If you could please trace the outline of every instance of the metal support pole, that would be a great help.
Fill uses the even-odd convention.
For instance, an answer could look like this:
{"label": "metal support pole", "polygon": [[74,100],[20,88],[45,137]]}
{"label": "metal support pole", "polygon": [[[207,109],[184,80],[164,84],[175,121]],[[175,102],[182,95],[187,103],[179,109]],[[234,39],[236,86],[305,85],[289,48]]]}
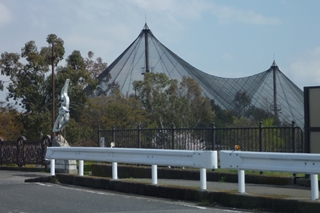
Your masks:
{"label": "metal support pole", "polygon": [[241,193],[245,193],[245,171],[243,170],[238,170],[238,192]]}
{"label": "metal support pole", "polygon": [[318,175],[316,174],[311,174],[310,176],[311,186],[312,200],[314,201],[318,199],[319,199],[319,195],[318,180]]}
{"label": "metal support pole", "polygon": [[[55,121],[55,84],[54,67],[54,62],[55,58],[54,53],[54,44],[52,44],[52,53],[51,57],[52,67],[52,129],[53,129]],[[52,132],[51,137],[51,141],[55,138],[56,134],[55,132]],[[49,145],[52,146],[52,143]]]}
{"label": "metal support pole", "polygon": [[79,176],[84,176],[84,161],[83,160],[79,160]]}
{"label": "metal support pole", "polygon": [[206,172],[206,168],[200,168],[200,186],[201,190],[206,190],[207,188],[207,181]]}
{"label": "metal support pole", "polygon": [[112,179],[116,180],[117,178],[118,180],[118,173],[117,166],[117,162],[112,162]]}
{"label": "metal support pole", "polygon": [[50,174],[51,176],[55,176],[55,159],[51,159],[50,162]]}
{"label": "metal support pole", "polygon": [[156,185],[157,184],[158,184],[157,167],[157,165],[152,165],[152,184]]}

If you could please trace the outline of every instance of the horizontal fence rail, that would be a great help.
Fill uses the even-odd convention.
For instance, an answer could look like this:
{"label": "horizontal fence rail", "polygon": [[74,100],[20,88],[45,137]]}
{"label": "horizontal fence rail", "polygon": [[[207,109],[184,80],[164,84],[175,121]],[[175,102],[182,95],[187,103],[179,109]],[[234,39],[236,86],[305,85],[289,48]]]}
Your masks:
{"label": "horizontal fence rail", "polygon": [[48,146],[50,142],[50,136],[46,136],[41,140],[37,140],[33,141],[31,140],[27,140],[24,136],[20,136],[17,141],[6,141],[0,140],[0,165],[7,164],[15,164],[21,167],[27,164],[33,164],[42,165],[46,166],[45,158],[44,157]]}
{"label": "horizontal fence rail", "polygon": [[48,147],[45,158],[50,160],[50,172],[53,177],[55,174],[55,160],[79,160],[79,175],[83,175],[83,160],[89,161],[112,162],[112,178],[117,180],[117,163],[138,164],[152,165],[152,183],[157,185],[157,166],[170,166],[187,167],[200,168],[200,185],[201,189],[206,189],[206,169],[218,169],[217,151],[201,151],[179,150],[134,149],[130,148],[109,148],[87,147]]}
{"label": "horizontal fence rail", "polygon": [[241,193],[245,193],[245,170],[271,171],[299,173],[310,174],[312,200],[319,199],[318,176],[320,173],[320,154],[300,153],[286,153],[264,152],[251,152],[233,151],[229,151],[221,150],[220,153],[220,167],[223,168],[235,170],[238,170],[238,191]]}
{"label": "horizontal fence rail", "polygon": [[292,152],[303,153],[307,151],[304,141],[303,130],[295,125],[293,121],[292,126],[286,127],[263,127],[261,124],[257,127],[235,128],[216,128],[214,124],[210,127],[206,128],[176,128],[173,124],[171,128],[155,129],[144,129],[139,126],[135,129],[117,129],[113,126],[111,130],[101,130],[99,127],[98,134],[99,141],[103,138],[105,142],[103,146],[107,146],[114,141],[115,147],[132,148],[165,149],[192,150],[230,150],[234,149],[235,145],[240,145],[242,151],[277,152]]}

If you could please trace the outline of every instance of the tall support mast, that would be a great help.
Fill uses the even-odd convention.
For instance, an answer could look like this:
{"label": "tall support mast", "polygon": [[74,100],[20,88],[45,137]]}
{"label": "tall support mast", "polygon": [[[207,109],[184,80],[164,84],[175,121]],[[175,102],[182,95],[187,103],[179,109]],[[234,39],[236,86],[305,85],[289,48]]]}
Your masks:
{"label": "tall support mast", "polygon": [[149,31],[150,31],[146,23],[145,24],[144,29],[143,29],[145,40],[145,71],[146,73],[150,72],[149,63],[149,53],[148,38]]}
{"label": "tall support mast", "polygon": [[274,114],[275,118],[278,118],[278,114],[277,99],[277,94],[276,79],[277,81],[276,77],[276,73],[277,65],[274,60],[273,63],[271,67],[273,72],[273,97],[274,101],[273,99],[274,105]]}

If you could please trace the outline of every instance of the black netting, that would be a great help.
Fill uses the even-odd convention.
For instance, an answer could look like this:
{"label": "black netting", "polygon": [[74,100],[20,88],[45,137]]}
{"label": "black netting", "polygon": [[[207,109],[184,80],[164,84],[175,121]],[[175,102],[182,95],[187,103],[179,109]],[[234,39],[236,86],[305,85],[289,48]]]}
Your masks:
{"label": "black netting", "polygon": [[197,69],[182,59],[157,40],[148,28],[145,28],[136,39],[99,77],[99,90],[107,90],[105,79],[109,72],[112,78],[110,82],[113,81],[119,83],[122,94],[129,95],[134,93],[132,83],[136,80],[143,80],[143,74],[146,69],[145,46],[145,35],[148,35],[148,41],[149,67],[150,71],[156,73],[160,72],[164,73],[171,78],[181,81],[182,76],[190,76],[198,81],[203,90],[203,94],[209,98],[214,100],[221,108],[231,110],[235,107],[234,103],[234,99],[237,92],[245,92],[250,96],[252,104],[257,107],[266,110],[274,109],[274,83],[273,72],[276,75],[277,107],[280,119],[290,122],[295,121],[301,127],[303,127],[304,119],[303,96],[303,92],[281,72],[275,63],[266,71],[251,76],[240,78],[224,78],[210,75]]}

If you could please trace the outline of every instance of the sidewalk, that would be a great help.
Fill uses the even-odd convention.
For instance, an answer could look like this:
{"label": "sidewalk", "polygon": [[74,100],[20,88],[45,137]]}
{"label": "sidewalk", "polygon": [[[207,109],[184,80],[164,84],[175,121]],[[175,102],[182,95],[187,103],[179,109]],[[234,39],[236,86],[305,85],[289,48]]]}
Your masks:
{"label": "sidewalk", "polygon": [[[273,198],[279,197],[284,199],[301,200],[311,202],[311,187],[306,187],[295,185],[278,185],[256,184],[251,184],[245,183],[245,190],[247,195],[258,195],[262,196],[275,197]],[[221,192],[238,193],[238,183],[220,182],[215,182],[207,181],[207,191],[217,192],[217,191]],[[158,185],[173,186],[178,186],[191,187],[195,189],[200,189],[200,181],[183,180],[165,179],[158,179]],[[137,183],[151,184],[151,179],[140,179],[134,178],[136,179],[119,179],[122,181],[139,182]],[[314,202],[320,202],[319,200]]]}

